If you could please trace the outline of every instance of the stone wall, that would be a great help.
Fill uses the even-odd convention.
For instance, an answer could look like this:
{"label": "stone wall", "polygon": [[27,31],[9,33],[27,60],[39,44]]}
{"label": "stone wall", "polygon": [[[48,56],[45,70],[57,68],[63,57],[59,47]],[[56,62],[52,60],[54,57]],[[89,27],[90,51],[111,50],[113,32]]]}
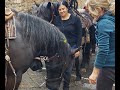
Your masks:
{"label": "stone wall", "polygon": [[[7,7],[16,9],[18,11],[25,11],[25,12],[30,10],[32,5],[33,3],[34,5],[34,1],[36,1],[38,3],[42,2],[43,0],[9,0],[5,0],[5,6]],[[78,0],[79,8],[83,8],[84,4],[86,0]],[[46,1],[48,0],[44,0],[45,1]],[[54,1],[56,0],[52,0]]]}
{"label": "stone wall", "polygon": [[32,6],[34,3],[34,1],[37,1],[35,2],[39,3],[43,0],[21,0],[21,1],[18,0],[18,2],[14,0],[9,1],[11,0],[5,0],[5,6],[7,7],[16,9],[18,11],[25,11],[25,12],[30,10]]}

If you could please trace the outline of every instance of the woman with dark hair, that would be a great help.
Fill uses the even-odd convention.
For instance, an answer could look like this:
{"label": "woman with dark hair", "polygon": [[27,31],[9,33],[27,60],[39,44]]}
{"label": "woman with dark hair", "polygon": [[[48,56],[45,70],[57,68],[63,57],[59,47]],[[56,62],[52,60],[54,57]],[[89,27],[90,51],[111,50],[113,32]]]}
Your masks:
{"label": "woman with dark hair", "polygon": [[[61,32],[66,36],[67,40],[71,47],[71,51],[73,51],[79,47],[81,46],[82,34],[82,27],[81,22],[79,18],[80,17],[74,16],[75,15],[69,13],[68,10],[68,3],[65,1],[63,1],[58,4],[58,8],[59,16],[56,16],[54,19],[53,24],[58,27]],[[69,90],[69,86],[72,70],[74,61],[75,61],[76,73],[76,77],[77,75],[76,79],[78,82],[81,78],[80,69],[80,64],[79,59],[80,51],[79,51],[74,54],[74,58],[73,59],[75,60],[71,60],[71,62],[68,67],[65,71],[63,75],[64,81],[63,90]]]}

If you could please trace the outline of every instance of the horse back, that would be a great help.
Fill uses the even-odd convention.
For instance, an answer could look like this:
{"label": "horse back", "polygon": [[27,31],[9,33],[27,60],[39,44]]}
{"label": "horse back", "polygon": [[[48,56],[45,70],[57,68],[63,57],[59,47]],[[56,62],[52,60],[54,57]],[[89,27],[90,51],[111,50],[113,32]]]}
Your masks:
{"label": "horse back", "polygon": [[82,28],[86,28],[87,26],[88,30],[93,23],[92,22],[92,17],[84,10],[78,9],[80,15],[78,15],[80,18],[82,24]]}

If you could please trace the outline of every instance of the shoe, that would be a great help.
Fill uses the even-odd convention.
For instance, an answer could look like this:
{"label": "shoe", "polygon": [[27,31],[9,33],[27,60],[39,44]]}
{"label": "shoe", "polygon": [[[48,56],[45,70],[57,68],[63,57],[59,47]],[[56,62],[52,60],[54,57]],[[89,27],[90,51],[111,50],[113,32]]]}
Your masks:
{"label": "shoe", "polygon": [[95,52],[92,52],[91,55],[94,56],[95,54]]}
{"label": "shoe", "polygon": [[90,54],[93,56],[96,54],[94,53]]}
{"label": "shoe", "polygon": [[86,72],[86,68],[82,68],[81,70],[82,72]]}
{"label": "shoe", "polygon": [[76,81],[80,81],[81,79],[82,78],[77,76],[76,79]]}

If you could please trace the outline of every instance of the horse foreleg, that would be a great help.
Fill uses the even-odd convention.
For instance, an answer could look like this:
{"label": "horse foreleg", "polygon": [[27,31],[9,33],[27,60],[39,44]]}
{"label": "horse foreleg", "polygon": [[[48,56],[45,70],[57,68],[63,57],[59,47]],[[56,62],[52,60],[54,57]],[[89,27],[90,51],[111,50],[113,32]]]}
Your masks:
{"label": "horse foreleg", "polygon": [[17,73],[16,79],[14,75],[8,75],[7,78],[7,83],[5,89],[6,90],[18,90],[18,88],[21,82],[22,78],[22,73]]}
{"label": "horse foreleg", "polygon": [[17,76],[16,83],[15,90],[18,90],[20,84],[22,79],[22,72],[18,73],[17,72]]}

